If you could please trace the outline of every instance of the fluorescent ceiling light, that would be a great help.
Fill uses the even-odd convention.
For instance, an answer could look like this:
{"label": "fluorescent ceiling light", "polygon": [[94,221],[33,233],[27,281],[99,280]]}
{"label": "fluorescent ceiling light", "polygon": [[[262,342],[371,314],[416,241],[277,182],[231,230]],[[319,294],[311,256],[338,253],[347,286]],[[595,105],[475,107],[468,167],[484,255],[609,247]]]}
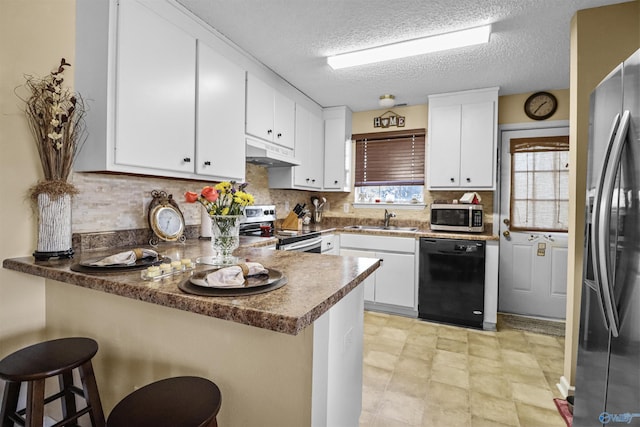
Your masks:
{"label": "fluorescent ceiling light", "polygon": [[491,30],[491,24],[486,26],[478,27],[465,30],[416,39],[338,55],[327,57],[327,62],[333,69],[337,69],[413,56],[439,51],[480,44],[489,42]]}

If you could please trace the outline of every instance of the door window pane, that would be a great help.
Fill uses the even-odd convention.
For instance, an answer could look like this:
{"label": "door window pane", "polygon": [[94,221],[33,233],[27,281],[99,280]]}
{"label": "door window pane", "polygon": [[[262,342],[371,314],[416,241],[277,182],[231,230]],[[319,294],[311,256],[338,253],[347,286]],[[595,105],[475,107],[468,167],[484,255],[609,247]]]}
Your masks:
{"label": "door window pane", "polygon": [[568,231],[568,178],[569,166],[568,137],[546,137],[538,138],[515,139],[511,141],[511,161],[512,165],[511,188],[511,230],[538,230],[564,232]]}

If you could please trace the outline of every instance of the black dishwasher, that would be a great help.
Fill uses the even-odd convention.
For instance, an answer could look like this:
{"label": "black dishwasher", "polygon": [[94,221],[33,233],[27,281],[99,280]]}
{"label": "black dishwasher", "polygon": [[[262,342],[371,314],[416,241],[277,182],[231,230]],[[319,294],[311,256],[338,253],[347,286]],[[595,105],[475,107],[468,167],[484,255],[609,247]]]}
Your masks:
{"label": "black dishwasher", "polygon": [[419,267],[419,292],[418,317],[422,319],[482,329],[483,325],[485,262],[485,242],[467,240],[420,238]]}

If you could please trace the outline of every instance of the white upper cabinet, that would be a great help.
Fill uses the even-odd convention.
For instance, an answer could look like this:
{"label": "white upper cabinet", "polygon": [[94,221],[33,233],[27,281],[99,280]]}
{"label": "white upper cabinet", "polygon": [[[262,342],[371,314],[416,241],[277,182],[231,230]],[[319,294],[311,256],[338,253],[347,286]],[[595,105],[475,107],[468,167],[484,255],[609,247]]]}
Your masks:
{"label": "white upper cabinet", "polygon": [[296,108],[296,158],[301,162],[300,166],[293,167],[294,181],[295,187],[307,187],[315,189],[320,189],[322,185],[322,166],[323,144],[322,137],[323,133],[322,126],[322,118],[314,115],[308,110],[299,105]]}
{"label": "white upper cabinet", "polygon": [[204,43],[198,42],[198,71],[196,157],[196,174],[229,179],[244,180],[245,172],[245,146],[244,125],[245,103],[245,71]]}
{"label": "white upper cabinet", "polygon": [[351,162],[351,141],[352,113],[350,109],[344,106],[327,108],[323,109],[324,123],[324,174],[323,189],[329,191],[349,191],[350,183],[350,179],[349,170]]}
{"label": "white upper cabinet", "polygon": [[294,101],[276,91],[274,93],[274,137],[273,142],[286,147],[293,149],[295,148],[295,112],[296,106]]}
{"label": "white upper cabinet", "polygon": [[497,128],[497,120],[498,88],[483,89],[429,96],[428,139],[428,188],[433,190],[460,189],[494,190],[496,186]]}
{"label": "white upper cabinet", "polygon": [[321,112],[315,113],[300,105],[296,105],[295,110],[295,158],[300,162],[300,166],[288,167],[275,167],[269,168],[269,184],[271,188],[318,190],[322,189],[323,171],[324,127]]}
{"label": "white upper cabinet", "polygon": [[196,65],[196,39],[138,2],[127,1],[120,3],[118,13],[118,55],[116,81],[116,131],[115,160],[118,164],[185,172],[193,172],[194,164]]}
{"label": "white upper cabinet", "polygon": [[295,105],[294,101],[280,93],[275,89],[252,74],[248,72],[247,77],[246,133],[294,150],[295,138]]}
{"label": "white upper cabinet", "polygon": [[[110,171],[183,178],[226,179],[244,180],[245,169],[244,118],[244,70],[234,65],[205,43],[216,40],[214,34],[173,3],[150,0],[76,0],[76,35],[75,88],[83,97],[88,107],[86,121],[88,137],[74,165],[75,171]],[[224,162],[217,162],[214,156],[225,158]]]}

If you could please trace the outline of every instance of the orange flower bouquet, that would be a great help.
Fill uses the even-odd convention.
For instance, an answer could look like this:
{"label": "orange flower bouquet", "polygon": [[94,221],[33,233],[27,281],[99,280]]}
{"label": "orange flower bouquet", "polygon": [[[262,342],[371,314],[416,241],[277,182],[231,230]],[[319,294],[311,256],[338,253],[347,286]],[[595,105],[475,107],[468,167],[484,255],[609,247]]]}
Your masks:
{"label": "orange flower bouquet", "polygon": [[189,203],[199,202],[204,206],[211,219],[212,233],[212,245],[217,254],[216,264],[225,265],[234,264],[237,260],[232,255],[232,251],[239,246],[239,230],[240,220],[243,216],[245,207],[254,203],[254,199],[252,195],[244,191],[248,184],[241,184],[236,190],[234,182],[222,182],[213,186],[205,186],[200,193],[190,192],[185,192],[185,201]]}

